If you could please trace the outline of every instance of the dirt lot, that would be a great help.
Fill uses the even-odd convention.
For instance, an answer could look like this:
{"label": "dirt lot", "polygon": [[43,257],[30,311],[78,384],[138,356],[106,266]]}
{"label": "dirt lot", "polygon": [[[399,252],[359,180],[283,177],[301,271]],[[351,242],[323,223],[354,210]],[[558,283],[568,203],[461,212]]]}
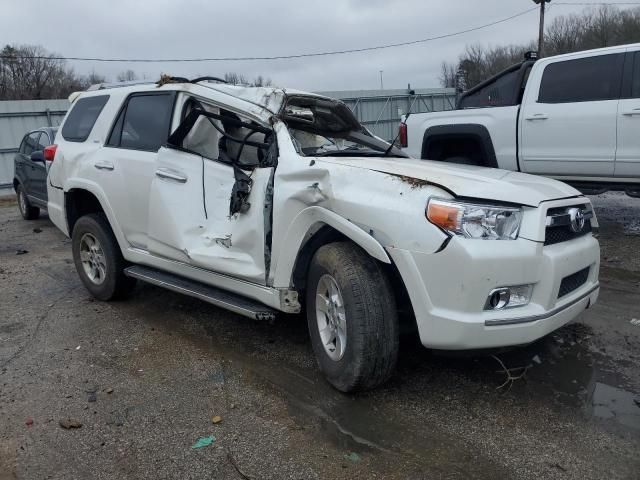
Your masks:
{"label": "dirt lot", "polygon": [[[130,300],[113,303],[94,302],[80,283],[72,263],[69,241],[45,218],[28,223],[20,218],[15,203],[0,203],[0,479],[78,478],[357,479],[557,478],[594,479],[640,478],[640,327],[629,322],[640,317],[640,200],[612,194],[593,198],[601,224],[602,286],[599,303],[573,323],[531,346],[496,355],[508,368],[530,366],[525,377],[501,388],[506,376],[494,356],[443,356],[427,351],[410,338],[403,339],[398,373],[388,385],[372,393],[345,396],[329,388],[316,369],[303,318],[281,318],[273,325],[258,323],[155,287],[139,284]],[[191,447],[199,438],[214,435],[213,444],[197,449]],[[79,429],[63,429],[58,422],[69,419],[83,424]],[[221,423],[213,424],[212,416],[221,416]]]}

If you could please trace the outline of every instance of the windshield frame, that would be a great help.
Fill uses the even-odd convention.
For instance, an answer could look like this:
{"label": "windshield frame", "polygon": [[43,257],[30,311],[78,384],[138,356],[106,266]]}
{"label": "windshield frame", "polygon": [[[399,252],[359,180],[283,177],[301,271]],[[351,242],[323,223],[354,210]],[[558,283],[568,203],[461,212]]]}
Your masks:
{"label": "windshield frame", "polygon": [[[356,157],[367,156],[374,157],[409,158],[407,154],[394,145],[374,136],[363,126],[359,122],[348,107],[342,101],[323,97],[297,95],[288,97],[284,103],[278,116],[286,124],[291,140],[295,138],[292,132],[296,130],[330,139],[340,139],[366,147],[369,150],[350,149],[322,152],[306,153],[293,142],[298,154],[305,157]],[[300,115],[298,119],[290,113],[294,109],[309,110],[314,114],[310,117]]]}

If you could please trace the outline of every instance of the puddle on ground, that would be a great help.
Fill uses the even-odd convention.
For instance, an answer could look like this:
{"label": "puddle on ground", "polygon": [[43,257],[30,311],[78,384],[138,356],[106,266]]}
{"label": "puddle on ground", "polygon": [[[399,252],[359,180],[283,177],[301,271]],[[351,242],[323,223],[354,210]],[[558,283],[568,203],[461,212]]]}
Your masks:
{"label": "puddle on ground", "polygon": [[585,417],[601,421],[617,430],[625,430],[640,431],[640,394],[633,392],[627,381],[620,372],[619,363],[590,347],[590,339],[593,335],[588,327],[579,323],[572,323],[531,345],[498,355],[508,368],[530,366],[521,385],[514,383],[515,394],[531,395],[540,399],[551,398],[558,406],[579,407]]}
{"label": "puddle on ground", "polygon": [[632,393],[622,389],[598,382],[596,382],[591,401],[593,409],[593,414],[597,417],[603,419],[613,419],[623,425],[640,430],[640,400]]}

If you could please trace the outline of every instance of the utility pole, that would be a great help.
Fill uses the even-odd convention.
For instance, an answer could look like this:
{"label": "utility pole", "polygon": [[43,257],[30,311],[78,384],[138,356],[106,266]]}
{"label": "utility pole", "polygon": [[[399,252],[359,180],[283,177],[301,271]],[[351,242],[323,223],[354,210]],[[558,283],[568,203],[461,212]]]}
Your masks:
{"label": "utility pole", "polygon": [[540,19],[539,28],[538,51],[538,56],[540,59],[543,55],[544,41],[544,32],[545,10],[545,4],[551,2],[551,0],[533,0],[535,4],[540,4]]}
{"label": "utility pole", "polygon": [[383,70],[381,70],[379,71],[380,77],[380,89],[382,90],[384,89],[383,84]]}

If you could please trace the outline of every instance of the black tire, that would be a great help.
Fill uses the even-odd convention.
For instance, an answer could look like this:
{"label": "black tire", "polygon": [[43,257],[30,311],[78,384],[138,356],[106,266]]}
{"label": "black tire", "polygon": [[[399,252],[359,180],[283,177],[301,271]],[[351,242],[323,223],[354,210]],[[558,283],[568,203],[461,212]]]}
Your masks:
{"label": "black tire", "polygon": [[[135,279],[125,276],[124,269],[127,265],[114,234],[104,214],[100,213],[85,215],[76,221],[72,235],[72,247],[74,262],[79,276],[85,287],[95,298],[105,301],[126,297],[133,289],[135,285]],[[82,240],[85,236],[96,238],[103,253],[104,276],[99,284],[92,280],[83,265],[80,253]]]}
{"label": "black tire", "polygon": [[[313,349],[320,368],[329,382],[337,389],[343,392],[361,391],[375,388],[388,380],[395,370],[399,344],[399,325],[394,294],[388,278],[379,264],[355,244],[348,242],[339,242],[323,246],[315,254],[311,262],[307,280],[306,305],[308,325]],[[346,345],[342,357],[336,360],[330,357],[321,339],[320,329],[316,308],[316,298],[322,278],[327,278],[326,274],[331,275],[338,287],[343,301],[346,320]]]}
{"label": "black tire", "polygon": [[27,197],[21,184],[17,184],[16,191],[18,206],[23,219],[28,220],[33,220],[39,218],[40,213],[40,209],[31,205]]}

